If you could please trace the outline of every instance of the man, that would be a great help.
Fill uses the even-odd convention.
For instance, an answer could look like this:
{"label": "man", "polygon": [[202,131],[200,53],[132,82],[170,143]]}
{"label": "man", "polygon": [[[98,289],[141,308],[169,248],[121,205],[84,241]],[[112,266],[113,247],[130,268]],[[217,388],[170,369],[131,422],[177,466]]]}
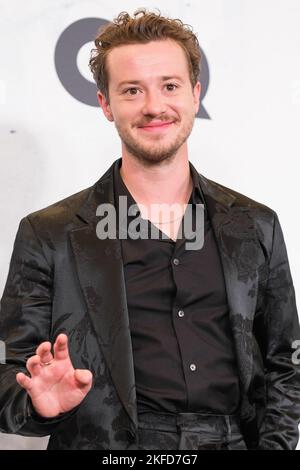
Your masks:
{"label": "man", "polygon": [[[0,337],[6,342],[7,352],[6,364],[1,366],[0,385],[0,429],[5,432],[41,436],[50,434],[49,449],[294,449],[297,443],[300,408],[299,367],[293,357],[295,341],[300,338],[294,291],[281,229],[275,211],[199,175],[189,161],[187,143],[199,105],[201,87],[198,78],[200,58],[199,46],[195,35],[179,21],[141,10],[132,17],[123,12],[95,39],[96,51],[90,62],[98,87],[99,102],[107,120],[114,122],[122,142],[122,155],[92,187],[22,219],[16,239],[8,277],[1,304]],[[117,226],[117,236],[105,238],[99,227],[99,215],[110,205],[120,214],[122,196],[138,206],[147,230],[156,228],[160,238],[121,237],[124,227]],[[186,235],[178,236],[188,202],[195,217],[197,206],[203,206],[203,247],[187,250]],[[167,209],[176,202],[180,214],[174,218]],[[152,203],[160,204],[159,217],[152,216]]]}

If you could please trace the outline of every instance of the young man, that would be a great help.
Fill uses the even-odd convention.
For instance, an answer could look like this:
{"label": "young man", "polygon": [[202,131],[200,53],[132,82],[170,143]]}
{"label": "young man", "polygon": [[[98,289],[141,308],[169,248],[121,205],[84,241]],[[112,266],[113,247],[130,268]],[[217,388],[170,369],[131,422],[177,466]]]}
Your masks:
{"label": "young man", "polygon": [[[7,345],[7,363],[1,366],[0,385],[0,427],[2,431],[27,435],[50,435],[50,449],[294,449],[297,443],[300,408],[299,367],[293,359],[295,341],[300,338],[294,291],[284,241],[276,213],[267,207],[205,178],[189,163],[187,143],[199,105],[201,85],[198,79],[200,54],[197,38],[186,25],[151,12],[139,11],[132,17],[123,12],[99,34],[90,64],[98,86],[99,103],[107,119],[115,124],[122,143],[122,155],[92,187],[24,218],[19,227],[1,307],[0,335]],[[103,237],[99,230],[99,214],[110,205],[120,214],[122,195],[131,204],[137,203],[147,231],[156,227],[159,238],[122,237],[119,225],[116,237]],[[203,246],[195,250],[187,250],[186,237],[178,237],[188,202],[194,216],[197,205],[203,207]],[[175,218],[168,210],[175,202],[179,209]],[[158,217],[151,211],[153,203],[159,204]]]}

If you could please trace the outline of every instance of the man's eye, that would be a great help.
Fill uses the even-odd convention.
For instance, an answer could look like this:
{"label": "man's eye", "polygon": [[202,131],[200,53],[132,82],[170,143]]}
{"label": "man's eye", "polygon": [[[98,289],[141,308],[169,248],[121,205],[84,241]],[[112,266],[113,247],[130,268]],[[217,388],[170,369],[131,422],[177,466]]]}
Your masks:
{"label": "man's eye", "polygon": [[[138,89],[139,88],[133,87],[130,88],[124,91],[124,94],[129,94],[127,95],[133,96],[137,95]],[[178,85],[171,83],[169,83],[164,86],[168,87],[168,91],[173,91],[178,88]]]}
{"label": "man's eye", "polygon": [[175,84],[171,83],[165,85],[168,87],[176,87],[170,90],[170,89],[167,90],[172,91],[177,88],[179,87]]}
{"label": "man's eye", "polygon": [[132,91],[136,91],[139,89],[135,88],[130,88],[126,90],[125,89],[124,94],[128,94],[132,96],[136,95],[138,93],[127,93]]}

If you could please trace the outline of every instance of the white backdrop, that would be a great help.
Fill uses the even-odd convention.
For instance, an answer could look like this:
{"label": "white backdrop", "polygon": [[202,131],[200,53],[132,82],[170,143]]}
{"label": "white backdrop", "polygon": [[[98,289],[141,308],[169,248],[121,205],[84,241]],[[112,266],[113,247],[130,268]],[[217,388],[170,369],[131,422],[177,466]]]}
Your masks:
{"label": "white backdrop", "polygon": [[[14,239],[19,221],[26,215],[93,184],[116,158],[120,157],[120,141],[114,126],[105,119],[100,109],[83,103],[67,92],[58,77],[54,57],[57,42],[63,31],[75,22],[87,18],[110,20],[124,9],[131,13],[138,7],[159,8],[165,14],[176,17],[193,26],[208,62],[210,82],[203,104],[211,119],[196,119],[189,146],[190,159],[199,171],[208,177],[247,195],[275,209],[278,214],[284,231],[296,292],[299,298],[300,280],[300,258],[298,236],[300,226],[297,216],[299,157],[300,85],[300,4],[299,0],[200,0],[181,1],[169,0],[159,2],[82,0],[9,0],[0,0],[0,200],[1,229],[0,234],[0,297],[5,283]],[[47,438],[26,438],[1,434],[0,448],[46,448]],[[88,66],[89,53],[92,44],[88,42],[78,53],[77,62],[81,75],[92,82]]]}

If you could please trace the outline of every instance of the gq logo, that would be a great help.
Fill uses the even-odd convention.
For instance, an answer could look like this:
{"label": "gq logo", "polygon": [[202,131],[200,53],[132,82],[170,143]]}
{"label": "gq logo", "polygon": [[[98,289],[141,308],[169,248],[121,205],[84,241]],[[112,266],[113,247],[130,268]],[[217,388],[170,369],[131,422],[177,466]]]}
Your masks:
{"label": "gq logo", "polygon": [[[88,81],[80,72],[77,65],[77,55],[82,46],[91,41],[95,37],[96,33],[101,26],[108,23],[108,21],[100,18],[84,18],[73,23],[64,30],[58,39],[55,50],[55,67],[59,78],[63,86],[74,98],[83,103],[92,106],[99,107],[96,95],[96,85]],[[206,94],[209,82],[209,71],[206,57],[201,49],[202,57],[202,70],[201,72],[202,100]],[[201,103],[196,117],[203,119],[210,119],[209,115]]]}

